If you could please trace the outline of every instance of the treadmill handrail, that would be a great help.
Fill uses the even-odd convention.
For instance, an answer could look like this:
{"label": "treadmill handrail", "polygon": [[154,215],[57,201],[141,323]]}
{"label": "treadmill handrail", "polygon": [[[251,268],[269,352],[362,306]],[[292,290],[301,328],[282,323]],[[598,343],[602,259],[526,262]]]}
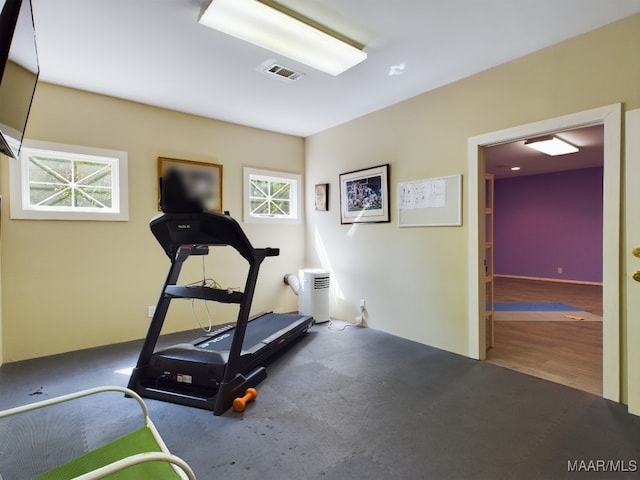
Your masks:
{"label": "treadmill handrail", "polygon": [[280,252],[280,249],[278,248],[273,248],[267,247],[269,248],[259,249],[256,250],[264,250],[265,252],[265,256],[269,257],[270,256],[279,256]]}
{"label": "treadmill handrail", "polygon": [[165,289],[165,296],[173,298],[179,298],[200,299],[214,301],[222,303],[241,303],[243,296],[243,292],[233,290],[212,288],[213,287],[173,285],[167,285]]}

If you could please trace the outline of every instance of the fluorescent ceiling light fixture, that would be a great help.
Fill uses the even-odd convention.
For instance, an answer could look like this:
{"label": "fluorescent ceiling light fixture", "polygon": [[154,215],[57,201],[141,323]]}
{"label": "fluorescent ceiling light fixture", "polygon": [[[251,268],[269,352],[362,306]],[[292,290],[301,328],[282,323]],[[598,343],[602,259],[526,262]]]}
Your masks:
{"label": "fluorescent ceiling light fixture", "polygon": [[212,0],[199,18],[199,23],[206,26],[288,57],[309,66],[335,76],[363,61],[367,58],[367,53],[362,50],[363,46],[306,18],[295,12],[270,0]]}
{"label": "fluorescent ceiling light fixture", "polygon": [[543,137],[532,139],[525,141],[525,146],[529,147],[551,156],[561,155],[578,152],[578,148],[571,144],[554,136],[550,136],[546,137]]}

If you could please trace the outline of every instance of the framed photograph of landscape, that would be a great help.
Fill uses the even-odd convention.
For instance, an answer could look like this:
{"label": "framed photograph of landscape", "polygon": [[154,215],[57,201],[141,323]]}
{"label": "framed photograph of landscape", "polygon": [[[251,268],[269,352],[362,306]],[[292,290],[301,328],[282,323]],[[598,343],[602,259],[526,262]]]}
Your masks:
{"label": "framed photograph of landscape", "polygon": [[177,170],[182,176],[184,182],[190,194],[198,198],[208,211],[217,212],[222,213],[222,165],[210,163],[170,158],[158,157],[158,175],[160,180],[170,168]]}
{"label": "framed photograph of landscape", "polygon": [[389,188],[389,164],[378,166],[360,170],[344,173],[339,176],[340,189],[341,219],[341,224],[366,223],[381,223],[390,221]]}

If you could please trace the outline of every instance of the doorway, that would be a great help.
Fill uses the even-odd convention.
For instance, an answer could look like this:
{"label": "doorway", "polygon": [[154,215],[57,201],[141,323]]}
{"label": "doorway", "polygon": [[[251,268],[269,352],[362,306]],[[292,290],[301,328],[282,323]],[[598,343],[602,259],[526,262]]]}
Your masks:
{"label": "doorway", "polygon": [[485,190],[483,171],[485,166],[484,147],[545,135],[557,131],[574,129],[585,126],[602,124],[604,128],[604,197],[603,230],[603,282],[602,363],[603,385],[602,394],[605,398],[615,401],[620,401],[619,321],[619,299],[620,177],[621,105],[615,104],[578,113],[490,133],[470,138],[468,142],[469,202],[468,227],[469,237],[469,355],[482,360],[486,358],[487,339],[485,335],[487,324],[485,313],[484,268],[484,247],[485,229],[483,221]]}
{"label": "doorway", "polygon": [[577,151],[559,156],[551,156],[527,147],[523,141],[485,147],[485,172],[492,176],[494,196],[492,222],[485,227],[494,229],[486,236],[493,240],[493,266],[489,270],[495,274],[492,280],[495,305],[491,314],[493,341],[485,359],[490,363],[602,396],[602,297],[603,125],[596,125],[568,131],[553,132],[554,137],[580,147]]}

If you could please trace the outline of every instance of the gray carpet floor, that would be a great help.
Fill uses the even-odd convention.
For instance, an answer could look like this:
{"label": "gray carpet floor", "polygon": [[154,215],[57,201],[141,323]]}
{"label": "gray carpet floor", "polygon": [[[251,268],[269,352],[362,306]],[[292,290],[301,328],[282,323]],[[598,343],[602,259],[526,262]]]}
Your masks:
{"label": "gray carpet floor", "polygon": [[[625,406],[576,390],[369,329],[351,328],[338,332],[319,325],[268,367],[268,378],[258,386],[259,398],[241,414],[230,411],[216,418],[211,412],[148,399],[152,419],[171,450],[189,462],[200,479],[371,479],[574,479],[586,474],[593,478],[640,478],[640,418],[628,414]],[[34,419],[0,423],[0,472],[4,480],[31,478],[38,470],[96,446],[106,438],[139,424],[135,402],[115,393],[98,400],[89,400],[71,409],[65,407]],[[128,377],[114,371],[135,365],[140,341],[3,365],[0,369],[0,410],[89,387],[108,384],[126,386]],[[163,337],[166,344],[195,338],[194,332]],[[28,443],[45,440],[46,446],[30,451]]]}

